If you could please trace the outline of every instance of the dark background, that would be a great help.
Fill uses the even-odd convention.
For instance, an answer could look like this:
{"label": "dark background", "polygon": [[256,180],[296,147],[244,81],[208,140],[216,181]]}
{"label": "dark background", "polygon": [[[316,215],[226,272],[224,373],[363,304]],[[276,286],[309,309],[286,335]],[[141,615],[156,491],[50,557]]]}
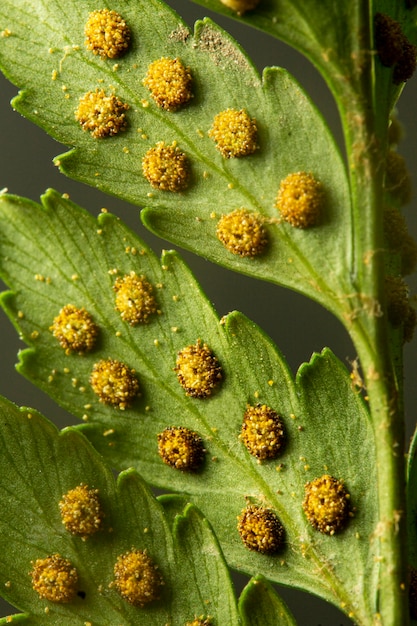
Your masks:
{"label": "dark background", "polygon": [[[328,345],[344,363],[356,357],[350,341],[339,322],[319,306],[294,292],[228,272],[188,253],[182,252],[221,316],[235,309],[242,311],[261,326],[276,342],[295,371],[303,361],[308,361],[313,353]],[[9,102],[18,90],[0,75],[0,189],[7,187],[9,192],[39,201],[39,196],[49,187],[68,193],[73,201],[88,209],[96,216],[103,207],[118,215],[147,242],[158,255],[167,244],[146,231],[140,223],[138,208],[63,177],[52,163],[52,158],[63,151],[62,146],[51,139],[40,129],[27,121],[11,109]],[[320,108],[340,142],[342,135],[336,109],[329,91],[315,70],[302,56],[280,42],[247,27],[213,14],[187,0],[166,0],[191,26],[196,19],[208,15],[225,28],[241,43],[261,71],[266,65],[278,65],[286,68],[296,77]],[[15,372],[16,353],[24,347],[4,313],[0,310],[0,393],[20,405],[31,406],[39,410],[61,427],[78,422]],[[282,593],[301,626],[348,626],[350,621],[335,609],[310,596],[284,588]],[[406,136],[400,147],[412,172],[415,190],[417,183],[417,171],[415,165],[417,130],[416,102],[417,82],[416,78],[407,84],[399,106],[400,118],[406,129]],[[415,340],[406,346],[406,394],[407,438],[414,431],[417,393],[416,377],[417,371],[416,344]],[[416,198],[404,209],[412,234],[417,237]],[[236,576],[236,584],[239,590],[246,580],[243,576]],[[413,291],[417,291],[417,281],[415,277],[408,281]],[[13,611],[0,604],[0,616]]]}

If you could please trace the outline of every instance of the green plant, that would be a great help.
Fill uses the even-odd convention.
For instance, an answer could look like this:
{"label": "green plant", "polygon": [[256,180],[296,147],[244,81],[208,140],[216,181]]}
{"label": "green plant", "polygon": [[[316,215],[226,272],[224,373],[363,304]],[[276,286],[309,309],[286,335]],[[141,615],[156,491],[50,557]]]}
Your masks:
{"label": "green plant", "polygon": [[[6,76],[23,89],[13,106],[73,150],[54,160],[64,174],[143,207],[142,222],[153,232],[234,271],[299,291],[326,308],[346,327],[358,356],[352,374],[327,348],[300,367],[295,378],[281,353],[258,327],[237,311],[219,318],[177,252],[164,252],[160,260],[126,225],[105,210],[97,220],[57,192],[47,191],[41,205],[4,193],[0,198],[0,274],[10,289],[0,301],[28,348],[20,353],[19,371],[84,423],[60,433],[34,411],[19,410],[3,399],[0,428],[5,452],[0,458],[1,537],[4,542],[2,595],[27,613],[11,622],[186,624],[291,624],[296,623],[265,579],[313,592],[342,609],[357,625],[409,623],[409,585],[416,562],[415,440],[411,445],[404,484],[403,342],[411,338],[416,316],[402,275],[413,269],[417,255],[400,210],[408,200],[408,175],[398,154],[394,107],[416,64],[417,9],[404,2],[263,1],[241,16],[236,14],[236,3],[202,0],[200,4],[244,21],[289,43],[308,57],[324,77],[338,105],[346,146],[345,160],[323,118],[295,80],[284,69],[268,68],[261,78],[236,43],[209,19],[198,22],[193,32],[160,0],[114,1],[105,9],[92,2],[6,0],[0,9],[0,64]],[[78,532],[59,513],[80,483],[87,486],[74,510],[94,509]],[[255,576],[237,604],[229,585],[223,554],[228,565]],[[132,563],[149,570],[148,602],[126,573]],[[153,500],[142,480],[178,495]],[[44,571],[67,580],[45,588]],[[109,467],[122,473],[115,485]]]}

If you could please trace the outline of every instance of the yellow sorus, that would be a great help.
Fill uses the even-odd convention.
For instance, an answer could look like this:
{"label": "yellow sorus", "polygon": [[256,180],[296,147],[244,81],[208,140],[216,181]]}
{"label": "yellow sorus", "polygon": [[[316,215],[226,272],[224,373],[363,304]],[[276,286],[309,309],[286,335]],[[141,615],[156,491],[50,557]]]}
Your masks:
{"label": "yellow sorus", "polygon": [[218,222],[216,232],[217,237],[230,253],[244,257],[254,257],[260,255],[264,250],[268,242],[267,234],[263,226],[261,218],[258,214],[250,212],[243,208],[235,210],[228,214],[221,216]]}
{"label": "yellow sorus", "polygon": [[117,360],[110,359],[100,361],[94,365],[90,378],[90,383],[94,392],[102,403],[112,405],[122,410],[129,407],[139,392],[139,383],[135,374],[135,370],[131,369],[123,363]]}
{"label": "yellow sorus", "polygon": [[213,121],[212,127],[209,131],[209,135],[215,142],[217,148],[224,158],[243,157],[252,154],[258,148],[257,141],[257,127],[256,120],[251,118],[245,110],[228,109],[217,114]]}
{"label": "yellow sorus", "polygon": [[72,304],[68,304],[63,307],[53,321],[50,330],[67,354],[74,352],[82,354],[93,349],[97,339],[99,330],[92,317],[84,308],[79,308]]}
{"label": "yellow sorus", "polygon": [[142,607],[158,599],[161,587],[164,583],[158,568],[144,550],[142,551],[134,549],[118,557],[114,569],[114,580],[112,584],[124,599],[131,604],[138,607]]}
{"label": "yellow sorus", "polygon": [[123,18],[115,10],[104,9],[94,11],[90,14],[85,26],[85,44],[88,50],[91,50],[94,54],[109,58],[116,58],[121,56],[127,51],[130,41],[130,30]]}
{"label": "yellow sorus", "polygon": [[183,471],[193,471],[199,469],[204,461],[205,455],[205,451],[203,442],[200,436],[192,430],[182,427],[175,428],[171,427],[165,429],[163,432],[158,434],[158,451],[160,456],[165,463],[176,469]]}
{"label": "yellow sorus", "polygon": [[283,546],[285,535],[284,529],[277,515],[271,510],[262,506],[248,505],[241,513],[238,517],[238,531],[242,541],[246,547],[250,550],[266,554],[273,554],[279,551]]}
{"label": "yellow sorus", "polygon": [[321,183],[315,179],[312,174],[304,172],[291,173],[281,182],[276,201],[276,207],[280,212],[281,218],[293,226],[299,228],[307,228],[316,225],[320,219],[323,202],[323,192]]}
{"label": "yellow sorus", "polygon": [[154,147],[148,150],[142,161],[142,169],[145,177],[153,188],[165,191],[178,192],[183,190],[188,186],[190,174],[189,162],[186,154],[179,149],[174,141],[172,145],[166,145],[165,142],[158,142]]}
{"label": "yellow sorus", "polygon": [[197,343],[187,346],[178,352],[175,369],[179,383],[183,388],[188,396],[196,398],[205,398],[209,397],[222,378],[222,370],[217,359],[213,354],[206,344],[201,345],[199,339]]}
{"label": "yellow sorus", "polygon": [[54,554],[45,558],[39,559],[32,563],[33,568],[30,574],[32,581],[32,587],[38,593],[39,597],[57,603],[66,603],[71,601],[76,594],[77,589],[78,575],[76,570],[68,559],[64,558],[58,554]]}
{"label": "yellow sorus", "polygon": [[261,460],[274,459],[281,452],[286,440],[284,425],[280,416],[272,409],[265,405],[258,404],[255,406],[248,405],[244,414],[240,438],[251,455]]}
{"label": "yellow sorus", "polygon": [[81,97],[79,101],[79,105],[75,113],[75,117],[84,131],[88,131],[94,138],[102,138],[115,135],[127,128],[126,112],[129,108],[128,104],[124,103],[113,94],[107,96],[103,89],[97,89],[93,92],[88,92]]}
{"label": "yellow sorus", "polygon": [[192,88],[191,90],[192,78],[189,68],[185,67],[178,58],[172,59],[164,57],[151,63],[143,83],[149,90],[153,98],[159,107],[169,111],[174,111],[188,102],[192,96]]}
{"label": "yellow sorus", "polygon": [[303,503],[303,509],[310,524],[316,529],[325,534],[333,535],[344,528],[348,520],[353,515],[350,511],[350,497],[341,481],[327,474],[305,484],[305,497]]}
{"label": "yellow sorus", "polygon": [[98,495],[98,489],[90,489],[85,485],[81,484],[64,494],[59,504],[62,521],[65,527],[71,534],[80,536],[84,540],[99,530],[102,524],[103,518],[103,513]]}
{"label": "yellow sorus", "polygon": [[156,301],[153,295],[153,288],[143,275],[137,275],[133,270],[130,274],[117,278],[113,287],[116,294],[115,302],[116,308],[120,313],[123,320],[133,326],[139,323],[144,323],[148,322],[150,316],[157,311],[157,306]]}

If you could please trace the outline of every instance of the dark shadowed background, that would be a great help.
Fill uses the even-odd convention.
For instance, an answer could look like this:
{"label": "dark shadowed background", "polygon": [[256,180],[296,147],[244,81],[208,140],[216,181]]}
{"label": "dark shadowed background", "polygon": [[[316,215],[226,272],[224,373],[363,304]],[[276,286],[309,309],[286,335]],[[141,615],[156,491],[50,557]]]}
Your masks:
{"label": "dark shadowed background", "polygon": [[[349,339],[337,320],[314,303],[295,293],[226,271],[184,251],[183,256],[191,267],[220,315],[238,309],[261,326],[279,346],[294,371],[304,361],[309,360],[313,352],[329,346],[344,363],[356,357]],[[49,187],[68,193],[73,201],[97,215],[103,207],[118,215],[149,244],[158,255],[162,249],[172,246],[148,233],[140,223],[138,208],[71,181],[62,176],[52,162],[52,158],[63,151],[63,147],[11,109],[9,102],[18,90],[0,75],[0,189],[7,187],[9,192],[39,201],[39,196]],[[329,92],[314,68],[298,53],[278,41],[232,21],[212,14],[187,0],[166,0],[191,25],[198,19],[208,15],[225,28],[241,43],[261,71],[267,65],[283,66],[296,77],[323,112],[338,140],[341,141],[341,132],[336,109]],[[61,427],[78,421],[58,407],[41,392],[15,372],[16,353],[24,347],[5,315],[0,310],[0,393],[18,404],[36,408]],[[349,626],[349,620],[336,610],[317,599],[289,589],[283,589],[282,593],[301,626]],[[413,175],[415,189],[417,185],[416,153],[417,127],[416,105],[417,97],[417,78],[406,85],[399,107],[400,118],[406,129],[406,136],[399,149],[406,158]],[[406,346],[406,393],[407,437],[413,432],[416,416],[417,387],[416,383],[417,367],[416,340]],[[405,210],[411,233],[417,237],[416,198]],[[243,576],[236,576],[236,585],[239,590],[246,580]],[[5,605],[0,605],[0,616],[13,611]],[[417,281],[415,277],[408,281],[413,291],[417,291]]]}

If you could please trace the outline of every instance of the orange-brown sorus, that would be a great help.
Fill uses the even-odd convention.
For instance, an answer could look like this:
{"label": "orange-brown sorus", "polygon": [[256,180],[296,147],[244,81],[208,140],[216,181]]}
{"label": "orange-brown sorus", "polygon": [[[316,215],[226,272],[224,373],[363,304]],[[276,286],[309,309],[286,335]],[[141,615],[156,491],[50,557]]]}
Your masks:
{"label": "orange-brown sorus", "polygon": [[286,435],[283,421],[276,411],[264,404],[258,404],[254,406],[248,404],[244,414],[240,437],[250,454],[261,460],[274,459],[281,453],[286,441]]}
{"label": "orange-brown sorus", "polygon": [[99,333],[98,327],[95,323],[90,313],[83,307],[79,308],[72,304],[68,304],[63,307],[53,321],[50,330],[61,346],[67,354],[74,352],[80,354],[91,351],[94,347]]}
{"label": "orange-brown sorus", "polygon": [[273,510],[265,507],[250,504],[246,507],[238,517],[238,531],[241,539],[245,546],[250,550],[266,554],[273,554],[279,551],[283,547],[285,536],[285,531],[281,522]]}
{"label": "orange-brown sorus", "polygon": [[321,183],[310,173],[302,172],[288,174],[281,182],[275,204],[279,211],[282,219],[290,224],[294,227],[303,229],[315,226],[319,221],[322,213],[323,197],[323,191]]}
{"label": "orange-brown sorus", "polygon": [[118,557],[114,567],[114,580],[112,585],[127,602],[138,607],[142,607],[159,599],[163,579],[159,569],[146,552],[132,548],[133,549],[123,554]]}
{"label": "orange-brown sorus", "polygon": [[129,108],[129,105],[123,102],[113,94],[107,95],[103,89],[96,89],[94,92],[90,91],[80,97],[79,105],[75,113],[75,118],[80,124],[83,130],[90,133],[94,138],[104,138],[109,136],[113,136],[126,129],[127,125],[126,112]]}
{"label": "orange-brown sorus", "polygon": [[122,410],[129,407],[139,392],[139,383],[134,370],[130,368],[125,364],[117,360],[109,358],[98,362],[94,366],[90,378],[90,383],[94,392],[102,403],[112,405]]}
{"label": "orange-brown sorus", "polygon": [[58,554],[54,554],[45,558],[40,558],[32,563],[32,569],[30,573],[32,580],[32,587],[38,593],[39,597],[56,603],[68,603],[75,597],[77,590],[78,574],[76,569],[69,560]]}
{"label": "orange-brown sorus", "polygon": [[229,252],[244,257],[253,257],[258,256],[263,253],[268,242],[267,234],[262,222],[261,216],[242,208],[235,210],[228,214],[221,216],[217,224],[216,233],[217,237]]}
{"label": "orange-brown sorus", "polygon": [[205,450],[203,441],[197,433],[185,427],[170,427],[158,434],[158,451],[160,456],[165,463],[176,469],[183,471],[194,471],[200,468],[204,462],[205,454]]}
{"label": "orange-brown sorus", "polygon": [[163,57],[160,59],[156,60],[151,63],[148,69],[147,74],[143,82],[150,92],[152,97],[159,107],[171,112],[176,110],[189,102],[192,97],[192,77],[189,68],[184,66],[180,59],[176,58],[172,59]]}
{"label": "orange-brown sorus", "polygon": [[87,49],[102,57],[111,59],[120,57],[125,54],[129,47],[131,36],[130,29],[120,14],[113,10],[106,9],[102,9],[91,12],[85,25],[85,45]]}
{"label": "orange-brown sorus", "polygon": [[313,527],[324,534],[333,535],[344,528],[352,514],[350,507],[350,495],[346,490],[343,482],[338,479],[327,474],[305,484],[305,497],[303,503],[303,509],[308,520]]}
{"label": "orange-brown sorus", "polygon": [[217,359],[206,344],[202,344],[199,339],[195,344],[188,345],[178,352],[175,369],[179,383],[183,388],[188,396],[196,398],[207,398],[212,394],[215,388],[220,382],[222,378],[222,369]]}

